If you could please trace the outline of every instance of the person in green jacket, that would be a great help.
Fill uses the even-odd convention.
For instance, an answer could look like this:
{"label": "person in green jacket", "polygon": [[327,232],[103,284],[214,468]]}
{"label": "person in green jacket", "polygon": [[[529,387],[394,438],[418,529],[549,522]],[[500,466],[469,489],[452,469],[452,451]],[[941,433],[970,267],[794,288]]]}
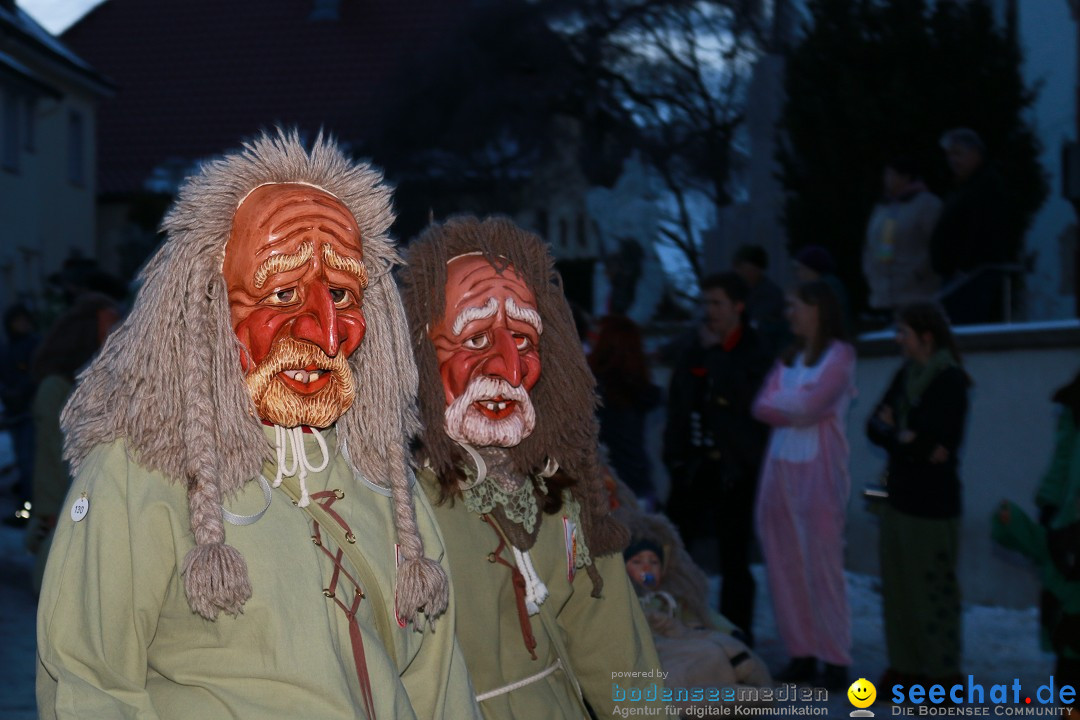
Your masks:
{"label": "person in green jacket", "polygon": [[81,378],[61,417],[66,457],[75,476],[56,529],[39,604],[37,698],[42,718],[471,718],[480,716],[455,633],[444,547],[428,503],[410,479],[407,435],[415,429],[415,373],[401,305],[390,271],[398,259],[386,233],[393,219],[389,191],[376,169],[348,160],[333,141],[320,135],[308,150],[295,132],[277,131],[207,164],[184,183],[162,226],[169,237],[148,264],[134,308]]}
{"label": "person in green jacket", "polygon": [[1004,501],[992,520],[992,536],[996,542],[1031,559],[1039,569],[1043,585],[1040,613],[1042,647],[1056,655],[1054,675],[1060,685],[1080,686],[1080,374],[1069,383],[1056,391],[1052,400],[1062,406],[1058,419],[1053,452],[1050,463],[1037,489],[1035,500],[1038,510],[1038,520],[1032,519],[1016,503]]}
{"label": "person in green jacket", "polygon": [[68,469],[63,458],[63,435],[60,428],[60,416],[64,405],[74,386],[76,374],[90,361],[119,317],[115,299],[93,291],[84,293],[53,323],[35,352],[32,373],[37,383],[32,408],[35,442],[35,457],[32,489],[33,511],[24,541],[25,546],[35,557],[35,565],[31,580],[35,593],[39,593],[54,528],[70,484]]}
{"label": "person in green jacket", "polygon": [[457,594],[458,635],[485,718],[588,718],[586,703],[599,718],[660,696],[664,677],[648,627],[625,572],[620,552],[629,539],[625,528],[612,518],[597,441],[595,382],[587,366],[551,255],[540,238],[501,218],[458,217],[430,227],[410,245],[402,289],[420,376],[420,409],[423,426],[417,456],[422,487],[432,501],[444,537]]}

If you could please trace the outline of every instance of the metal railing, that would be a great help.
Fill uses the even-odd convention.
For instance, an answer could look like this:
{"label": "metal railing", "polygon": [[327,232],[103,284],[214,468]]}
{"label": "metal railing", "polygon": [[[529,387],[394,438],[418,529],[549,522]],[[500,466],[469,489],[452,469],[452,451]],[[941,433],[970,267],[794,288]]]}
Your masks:
{"label": "metal railing", "polygon": [[939,290],[937,297],[938,302],[943,305],[960,290],[969,286],[971,282],[989,273],[1000,273],[1002,281],[1002,318],[1005,323],[1011,323],[1013,319],[1013,287],[1014,277],[1022,275],[1029,270],[1025,265],[1018,263],[997,263],[979,266],[970,272],[959,275]]}

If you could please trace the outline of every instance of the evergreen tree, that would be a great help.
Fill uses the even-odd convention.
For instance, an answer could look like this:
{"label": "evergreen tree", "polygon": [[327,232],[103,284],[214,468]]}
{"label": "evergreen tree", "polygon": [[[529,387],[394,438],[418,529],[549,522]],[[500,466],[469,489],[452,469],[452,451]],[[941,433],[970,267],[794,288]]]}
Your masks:
{"label": "evergreen tree", "polygon": [[987,147],[986,160],[1003,176],[1011,204],[1010,257],[1019,260],[1023,247],[1023,235],[1049,190],[1038,159],[1040,144],[1023,116],[1035,100],[1036,90],[1026,87],[1020,72],[1021,54],[1013,37],[997,24],[986,0],[936,0],[930,9],[924,0],[810,0],[810,18],[803,41],[789,53],[785,83],[787,99],[780,124],[782,135],[778,157],[786,195],[784,218],[791,251],[813,243],[830,249],[857,308],[865,306],[865,285],[860,268],[866,221],[881,192],[882,168],[892,156],[905,155],[919,161],[930,189],[943,197],[950,189],[951,177],[938,141],[945,130],[965,126],[979,133]]}

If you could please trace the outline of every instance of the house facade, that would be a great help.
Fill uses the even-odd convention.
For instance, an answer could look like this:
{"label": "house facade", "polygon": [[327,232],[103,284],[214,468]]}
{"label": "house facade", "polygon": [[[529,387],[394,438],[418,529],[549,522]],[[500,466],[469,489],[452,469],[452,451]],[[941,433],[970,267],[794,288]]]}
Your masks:
{"label": "house facade", "polygon": [[95,129],[97,104],[113,91],[108,81],[45,30],[11,0],[0,0],[0,229],[0,303],[5,307],[18,300],[37,301],[42,297],[46,277],[70,257],[93,257],[96,253],[96,176]]}

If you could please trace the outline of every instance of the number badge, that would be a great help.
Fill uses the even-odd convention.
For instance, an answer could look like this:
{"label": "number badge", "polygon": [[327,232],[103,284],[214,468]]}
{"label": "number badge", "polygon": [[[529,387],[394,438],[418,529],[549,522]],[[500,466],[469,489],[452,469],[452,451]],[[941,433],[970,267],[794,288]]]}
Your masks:
{"label": "number badge", "polygon": [[80,498],[73,503],[70,513],[71,518],[74,522],[78,522],[84,519],[88,513],[89,505],[87,495],[84,491]]}

